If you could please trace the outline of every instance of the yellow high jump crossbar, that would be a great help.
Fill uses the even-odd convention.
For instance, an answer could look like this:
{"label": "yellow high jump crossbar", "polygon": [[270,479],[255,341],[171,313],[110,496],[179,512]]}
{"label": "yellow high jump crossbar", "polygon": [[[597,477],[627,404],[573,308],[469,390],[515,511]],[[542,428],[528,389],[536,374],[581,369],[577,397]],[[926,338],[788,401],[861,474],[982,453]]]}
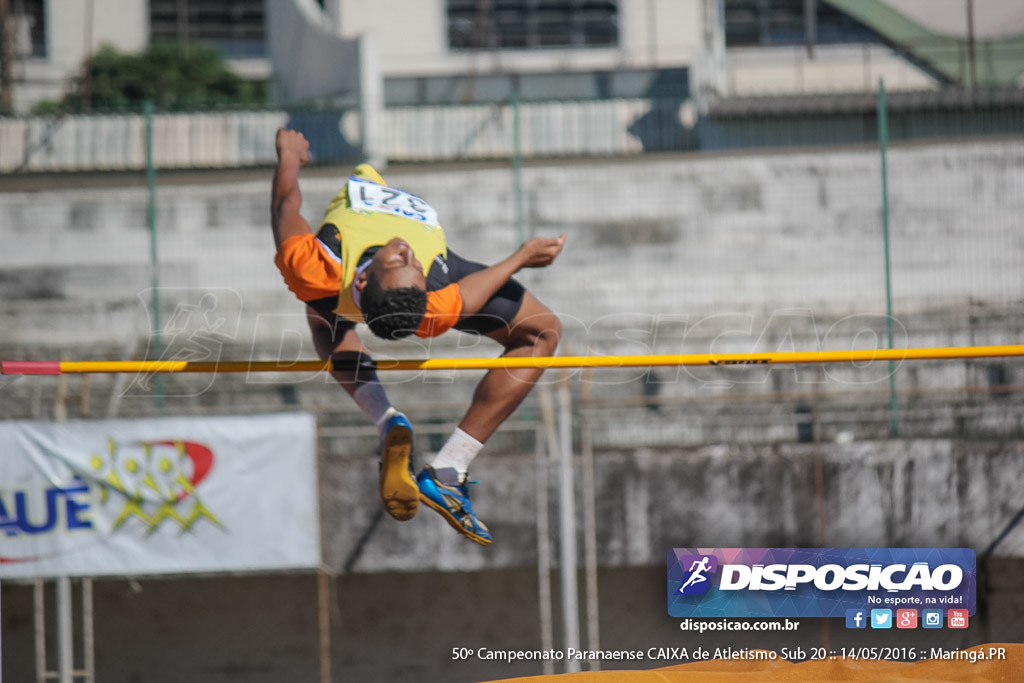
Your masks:
{"label": "yellow high jump crossbar", "polygon": [[439,358],[418,360],[302,361],[0,361],[0,375],[46,375],[104,373],[229,373],[272,372],[323,372],[346,369],[373,369],[385,371],[466,370],[532,368],[611,368],[677,366],[742,366],[829,363],[862,363],[878,361],[937,360],[1024,356],[1024,345],[888,349],[701,354],[550,356],[499,358]]}

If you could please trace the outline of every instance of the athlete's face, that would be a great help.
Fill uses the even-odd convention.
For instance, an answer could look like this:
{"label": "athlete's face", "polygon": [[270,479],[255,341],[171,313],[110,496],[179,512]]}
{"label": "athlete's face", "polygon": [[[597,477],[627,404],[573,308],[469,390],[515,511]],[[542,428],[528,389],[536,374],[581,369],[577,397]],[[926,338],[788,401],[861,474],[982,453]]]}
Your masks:
{"label": "athlete's face", "polygon": [[405,241],[396,237],[383,246],[374,256],[369,269],[378,280],[382,288],[387,290],[405,287],[412,287],[423,290],[426,286],[426,280],[423,274],[422,265],[416,258],[411,246]]}

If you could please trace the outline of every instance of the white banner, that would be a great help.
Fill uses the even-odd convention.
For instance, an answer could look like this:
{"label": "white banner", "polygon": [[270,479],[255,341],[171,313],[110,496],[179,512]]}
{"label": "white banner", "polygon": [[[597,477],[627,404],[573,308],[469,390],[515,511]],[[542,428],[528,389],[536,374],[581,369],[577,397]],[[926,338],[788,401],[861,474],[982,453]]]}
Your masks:
{"label": "white banner", "polygon": [[165,574],[169,573],[314,569],[320,566],[320,539],[316,474],[316,424],[312,414],[293,413],[276,415],[63,422],[0,422],[0,578]]}

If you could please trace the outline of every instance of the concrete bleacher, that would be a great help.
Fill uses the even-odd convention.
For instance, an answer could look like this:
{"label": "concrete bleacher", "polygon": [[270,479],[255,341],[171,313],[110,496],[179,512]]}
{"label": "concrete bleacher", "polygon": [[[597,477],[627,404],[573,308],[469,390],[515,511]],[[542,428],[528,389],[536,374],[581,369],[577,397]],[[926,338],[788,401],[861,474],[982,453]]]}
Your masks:
{"label": "concrete bleacher", "polygon": [[[876,329],[886,313],[880,170],[877,150],[849,150],[824,153],[784,153],[737,157],[653,157],[642,160],[536,164],[523,169],[524,236],[568,234],[567,248],[556,268],[520,274],[563,319],[568,341],[576,346],[631,328],[641,347],[678,345],[677,331],[714,337],[715,328],[732,330],[729,343],[744,345],[793,325],[807,327],[827,347],[830,327],[815,322],[847,317],[845,335],[857,324]],[[39,348],[140,343],[150,328],[146,307],[152,279],[146,188],[136,183],[121,188],[93,187],[74,177],[70,188],[30,191],[0,191],[0,236],[9,247],[0,254],[4,314],[17,316],[18,324],[5,327],[0,342]],[[897,318],[928,313],[944,321],[1019,302],[1021,245],[1013,237],[1024,195],[1015,166],[1023,142],[997,141],[901,148],[889,153],[893,314]],[[165,316],[209,292],[215,295],[231,330],[220,333],[235,343],[275,346],[282,331],[301,330],[301,308],[285,289],[272,263],[268,173],[256,181],[159,184],[156,197],[157,274]],[[463,256],[489,262],[513,250],[516,241],[511,170],[500,166],[468,170],[405,167],[386,172],[389,182],[411,189],[439,207],[451,244]],[[303,180],[304,214],[315,224],[349,169],[319,169]],[[897,329],[898,341],[960,345],[969,336],[958,322],[953,328]]]}

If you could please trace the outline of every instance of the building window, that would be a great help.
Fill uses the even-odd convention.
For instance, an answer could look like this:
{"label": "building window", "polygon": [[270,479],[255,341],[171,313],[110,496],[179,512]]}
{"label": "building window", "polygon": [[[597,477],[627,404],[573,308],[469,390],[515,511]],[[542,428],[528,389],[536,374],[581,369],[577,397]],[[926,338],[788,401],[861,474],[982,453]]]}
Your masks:
{"label": "building window", "polygon": [[[725,0],[724,5],[726,43],[728,47],[757,47],[799,45],[809,42],[806,33],[805,0]],[[818,44],[859,43],[871,43],[880,41],[877,33],[826,3],[814,0],[814,42]]]}
{"label": "building window", "polygon": [[521,74],[500,73],[486,74],[406,77],[389,77],[384,80],[385,102],[388,107],[481,104],[507,104],[515,91],[522,102],[589,101],[623,98],[682,99],[689,97],[689,70],[685,68],[667,69],[618,69],[607,71],[525,73]]}
{"label": "building window", "polygon": [[446,0],[449,45],[452,50],[567,48],[609,47],[618,45],[618,1],[612,0],[603,2],[583,0]]}
{"label": "building window", "polygon": [[43,58],[47,56],[44,0],[8,0],[8,6],[14,26],[14,55],[16,59],[23,58]]}
{"label": "building window", "polygon": [[150,0],[150,32],[152,40],[171,40],[180,42],[201,41],[215,47],[227,58],[265,57],[267,53],[264,14],[264,0]]}

